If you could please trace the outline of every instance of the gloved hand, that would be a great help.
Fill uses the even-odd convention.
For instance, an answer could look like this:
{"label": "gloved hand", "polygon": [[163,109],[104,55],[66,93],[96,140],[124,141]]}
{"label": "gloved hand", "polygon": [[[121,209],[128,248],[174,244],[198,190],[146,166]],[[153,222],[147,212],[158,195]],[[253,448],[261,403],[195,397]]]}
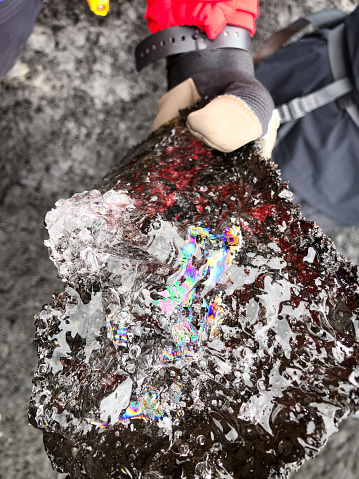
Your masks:
{"label": "gloved hand", "polygon": [[[188,117],[187,125],[192,134],[214,149],[225,152],[230,152],[254,140],[262,139],[262,155],[269,158],[275,142],[279,121],[274,108],[273,101],[268,91],[254,78],[253,63],[249,53],[243,51],[243,70],[229,68],[229,61],[223,61],[226,65],[225,70],[218,67],[218,58],[211,62],[211,57],[218,56],[218,50],[208,50],[204,52],[193,52],[181,55],[168,62],[168,72],[169,84],[176,85],[161,98],[158,104],[158,113],[151,130],[155,130],[160,126],[178,116],[180,110],[190,106],[200,99],[206,97],[216,97],[203,108],[191,113]],[[182,76],[188,60],[191,64],[190,70],[191,76],[177,85],[177,78]],[[231,53],[224,51],[229,49],[222,49],[220,53],[221,57]],[[198,69],[203,71],[196,72],[197,68],[192,66],[200,64]],[[215,68],[210,67],[214,64]]]}

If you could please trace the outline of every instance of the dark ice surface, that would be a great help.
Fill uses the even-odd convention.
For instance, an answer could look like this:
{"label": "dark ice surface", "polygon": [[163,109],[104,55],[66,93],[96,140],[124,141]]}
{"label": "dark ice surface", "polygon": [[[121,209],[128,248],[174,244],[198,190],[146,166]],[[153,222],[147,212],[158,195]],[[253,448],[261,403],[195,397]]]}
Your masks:
{"label": "dark ice surface", "polygon": [[37,314],[35,340],[39,358],[30,405],[30,422],[44,433],[45,448],[55,468],[73,478],[249,478],[286,477],[306,460],[316,455],[335,431],[340,421],[359,410],[358,271],[338,251],[317,225],[303,220],[286,185],[282,183],[274,165],[260,157],[253,144],[228,155],[206,148],[187,132],[184,116],[178,123],[165,126],[125,157],[97,188],[60,201],[46,217],[49,253],[67,287]]}

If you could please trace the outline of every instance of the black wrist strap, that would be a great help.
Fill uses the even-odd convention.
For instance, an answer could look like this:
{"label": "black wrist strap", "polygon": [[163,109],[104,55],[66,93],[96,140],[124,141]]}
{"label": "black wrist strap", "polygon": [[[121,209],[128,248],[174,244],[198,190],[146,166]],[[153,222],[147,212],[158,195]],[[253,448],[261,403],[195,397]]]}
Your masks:
{"label": "black wrist strap", "polygon": [[136,66],[137,71],[141,71],[144,67],[156,61],[169,56],[191,52],[210,49],[229,48],[235,48],[251,52],[251,39],[249,31],[243,28],[235,26],[227,25],[218,36],[214,40],[210,40],[204,32],[196,27],[186,26],[181,26],[171,27],[160,31],[144,39],[137,47],[135,51]]}
{"label": "black wrist strap", "polygon": [[[167,71],[168,91],[192,76],[193,80],[195,77],[202,76],[205,82],[203,90],[210,91],[209,84],[213,78],[216,86],[222,83],[219,72],[223,72],[224,77],[228,76],[226,72],[242,72],[254,78],[254,69],[252,56],[248,51],[237,48],[220,48],[211,50],[195,51],[181,55],[172,55],[167,58]],[[202,95],[201,86],[195,82],[197,89],[201,96],[212,95],[209,93]],[[202,73],[211,72],[210,75],[203,77]]]}

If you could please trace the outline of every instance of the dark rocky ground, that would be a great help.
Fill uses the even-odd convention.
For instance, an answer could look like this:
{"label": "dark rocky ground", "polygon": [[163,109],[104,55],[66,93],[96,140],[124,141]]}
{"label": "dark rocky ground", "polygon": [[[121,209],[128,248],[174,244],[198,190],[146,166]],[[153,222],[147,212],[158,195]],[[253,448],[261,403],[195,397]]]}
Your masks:
{"label": "dark rocky ground", "polygon": [[[139,40],[147,35],[147,28],[142,18],[145,7],[144,1],[111,1],[111,13],[104,19],[95,17],[89,10],[85,0],[51,1],[46,4],[24,53],[12,72],[2,83],[0,94],[0,266],[1,273],[0,372],[0,479],[54,479],[64,476],[53,471],[42,446],[42,434],[27,424],[27,406],[31,388],[32,375],[36,365],[36,355],[31,343],[34,334],[33,315],[45,303],[50,301],[52,293],[62,290],[62,285],[43,245],[46,233],[43,223],[44,216],[58,198],[91,188],[130,147],[146,137],[156,108],[156,101],[165,90],[164,64],[158,64],[137,75],[134,68],[133,51]],[[359,450],[359,421],[352,417],[341,425],[340,432],[333,436],[325,450],[314,460],[308,463],[295,475],[296,479],[337,478],[355,479],[359,476],[357,457]],[[334,6],[349,10],[356,6],[356,0],[302,0],[263,0],[255,43],[256,49],[270,33],[308,11]],[[359,263],[359,229],[345,228],[331,234],[340,251],[355,263]]]}

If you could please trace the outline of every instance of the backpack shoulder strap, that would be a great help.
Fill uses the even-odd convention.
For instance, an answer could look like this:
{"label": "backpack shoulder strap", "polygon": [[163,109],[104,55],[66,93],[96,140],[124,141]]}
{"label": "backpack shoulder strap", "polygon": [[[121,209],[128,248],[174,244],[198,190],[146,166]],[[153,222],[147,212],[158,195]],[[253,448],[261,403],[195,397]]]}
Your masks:
{"label": "backpack shoulder strap", "polygon": [[305,96],[296,98],[287,103],[277,107],[281,125],[278,132],[276,145],[284,138],[295,125],[305,114],[310,112],[333,101],[346,97],[343,106],[354,123],[359,127],[359,110],[354,98],[349,95],[353,90],[351,82],[348,76],[344,53],[345,51],[345,24],[341,22],[331,30],[328,35],[328,53],[329,61],[334,81],[326,86],[315,91]]}
{"label": "backpack shoulder strap", "polygon": [[[344,77],[329,84],[309,94],[302,97],[297,97],[285,104],[280,105],[275,109],[278,113],[280,124],[277,134],[276,145],[277,146],[298,122],[303,117],[310,112],[342,97],[353,91],[349,78]],[[346,107],[347,111],[352,106],[355,108],[355,104]]]}
{"label": "backpack shoulder strap", "polygon": [[[290,122],[302,118],[305,114],[341,98],[353,92],[353,88],[350,80],[347,74],[347,70],[344,58],[345,46],[345,26],[342,22],[328,33],[328,56],[333,78],[333,82],[305,96],[295,98],[288,102],[277,107],[278,112],[281,124]],[[345,102],[345,109],[355,124],[359,127],[359,111],[354,99],[350,99]]]}
{"label": "backpack shoulder strap", "polygon": [[[328,39],[328,53],[332,74],[335,81],[342,79],[347,77],[347,70],[344,58],[345,44],[345,25],[342,23],[329,32]],[[347,102],[344,108],[355,124],[359,127],[359,110],[354,100]]]}
{"label": "backpack shoulder strap", "polygon": [[307,114],[340,98],[352,92],[353,90],[350,80],[346,76],[329,84],[305,96],[295,98],[287,103],[277,107],[277,110],[279,115],[280,123],[286,123],[293,120],[298,120]]}
{"label": "backpack shoulder strap", "polygon": [[332,28],[340,23],[346,18],[347,14],[338,9],[328,9],[308,14],[304,17],[300,18],[285,28],[275,33],[265,44],[254,60],[254,64],[257,65],[262,60],[275,52],[287,41],[294,35],[302,30],[310,24],[314,25],[317,28]]}

